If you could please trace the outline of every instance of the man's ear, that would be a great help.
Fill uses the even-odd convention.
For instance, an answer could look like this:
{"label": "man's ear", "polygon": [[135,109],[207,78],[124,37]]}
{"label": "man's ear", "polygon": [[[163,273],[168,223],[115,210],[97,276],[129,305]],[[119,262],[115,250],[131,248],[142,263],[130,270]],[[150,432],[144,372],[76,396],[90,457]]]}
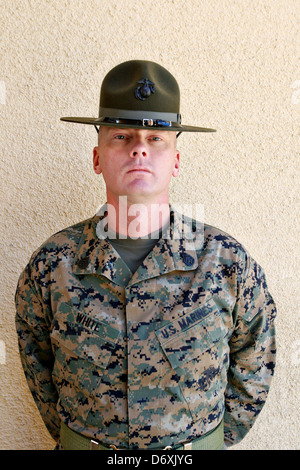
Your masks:
{"label": "man's ear", "polygon": [[172,176],[177,177],[179,173],[179,168],[180,154],[178,150],[176,152],[174,166],[172,174]]}
{"label": "man's ear", "polygon": [[99,152],[99,148],[97,145],[93,150],[93,167],[96,174],[101,174],[102,172],[101,166],[100,165]]}

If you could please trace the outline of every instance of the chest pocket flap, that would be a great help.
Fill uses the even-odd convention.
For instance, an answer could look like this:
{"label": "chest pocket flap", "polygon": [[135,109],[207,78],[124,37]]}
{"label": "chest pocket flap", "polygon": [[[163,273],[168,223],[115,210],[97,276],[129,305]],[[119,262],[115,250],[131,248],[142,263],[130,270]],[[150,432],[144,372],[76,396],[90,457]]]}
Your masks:
{"label": "chest pocket flap", "polygon": [[117,329],[112,327],[105,323],[94,319],[84,314],[81,314],[81,322],[70,321],[63,318],[56,318],[51,336],[53,343],[60,348],[62,348],[72,356],[80,358],[106,369],[112,353],[116,346],[120,333]]}
{"label": "chest pocket flap", "polygon": [[181,367],[186,363],[194,359],[219,343],[226,336],[226,329],[223,323],[216,305],[212,302],[209,303],[190,312],[156,331],[156,335],[164,352],[173,368]]}

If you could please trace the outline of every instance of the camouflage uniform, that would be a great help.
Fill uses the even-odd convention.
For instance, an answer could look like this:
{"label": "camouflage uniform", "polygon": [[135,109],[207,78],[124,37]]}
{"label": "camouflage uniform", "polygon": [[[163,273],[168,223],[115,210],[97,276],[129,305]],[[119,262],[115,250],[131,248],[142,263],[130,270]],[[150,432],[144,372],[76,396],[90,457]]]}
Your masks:
{"label": "camouflage uniform", "polygon": [[[235,239],[211,226],[196,224],[174,212],[168,234],[163,236],[133,275],[107,239],[98,238],[96,228],[102,217],[96,216],[59,232],[51,237],[35,252],[20,278],[16,294],[16,323],[22,362],[30,389],[45,423],[52,436],[58,441],[61,420],[72,429],[104,444],[133,449],[143,448],[154,449],[195,439],[215,428],[224,419],[226,445],[236,444],[248,432],[265,403],[275,364],[274,302],[268,291],[263,271]],[[187,240],[183,232],[192,234],[192,239]]]}

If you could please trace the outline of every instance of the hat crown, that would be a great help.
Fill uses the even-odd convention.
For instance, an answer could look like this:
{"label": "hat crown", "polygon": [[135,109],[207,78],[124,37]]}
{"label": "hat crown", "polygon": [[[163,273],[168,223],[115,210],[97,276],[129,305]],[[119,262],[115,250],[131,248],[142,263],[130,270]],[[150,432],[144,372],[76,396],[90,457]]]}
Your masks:
{"label": "hat crown", "polygon": [[141,60],[132,60],[120,64],[113,68],[105,77],[102,83],[100,98],[100,102],[99,117],[104,116],[101,108],[108,109],[112,109],[136,111],[148,111],[162,113],[172,113],[179,114],[180,102],[180,93],[178,84],[176,80],[170,72],[160,65],[154,62]]}
{"label": "hat crown", "polygon": [[192,132],[214,132],[214,129],[183,125],[181,121],[180,108],[180,93],[178,83],[171,73],[163,67],[155,62],[142,60],[131,60],[120,64],[107,73],[102,83],[100,94],[100,103],[98,117],[64,117],[60,120],[103,127],[111,127],[141,129],[157,129],[161,131]]}

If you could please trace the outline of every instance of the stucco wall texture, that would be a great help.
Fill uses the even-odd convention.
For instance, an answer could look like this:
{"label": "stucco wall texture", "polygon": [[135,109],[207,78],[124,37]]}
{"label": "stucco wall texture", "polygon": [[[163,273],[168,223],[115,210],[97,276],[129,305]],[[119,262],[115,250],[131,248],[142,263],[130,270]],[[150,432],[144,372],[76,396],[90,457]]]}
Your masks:
{"label": "stucco wall texture", "polygon": [[59,122],[62,115],[97,116],[100,84],[106,73],[119,62],[136,58],[157,61],[176,76],[181,88],[181,110],[185,124],[213,127],[218,131],[212,134],[182,134],[178,142],[181,158],[180,176],[171,183],[171,202],[179,204],[203,204],[205,221],[236,237],[265,269],[270,289],[277,303],[278,362],[269,398],[253,429],[235,449],[299,449],[299,378],[300,358],[299,307],[299,168],[296,153],[296,126],[300,104],[300,76],[296,68],[298,39],[297,0],[163,0],[1,0],[0,30],[1,208],[0,247],[1,251],[0,358],[0,449],[53,449],[54,443],[43,425],[27,387],[19,359],[14,322],[14,293],[18,277],[33,251],[54,232],[93,215],[106,198],[102,178],[94,174],[92,167],[92,149],[97,140],[94,127]]}

